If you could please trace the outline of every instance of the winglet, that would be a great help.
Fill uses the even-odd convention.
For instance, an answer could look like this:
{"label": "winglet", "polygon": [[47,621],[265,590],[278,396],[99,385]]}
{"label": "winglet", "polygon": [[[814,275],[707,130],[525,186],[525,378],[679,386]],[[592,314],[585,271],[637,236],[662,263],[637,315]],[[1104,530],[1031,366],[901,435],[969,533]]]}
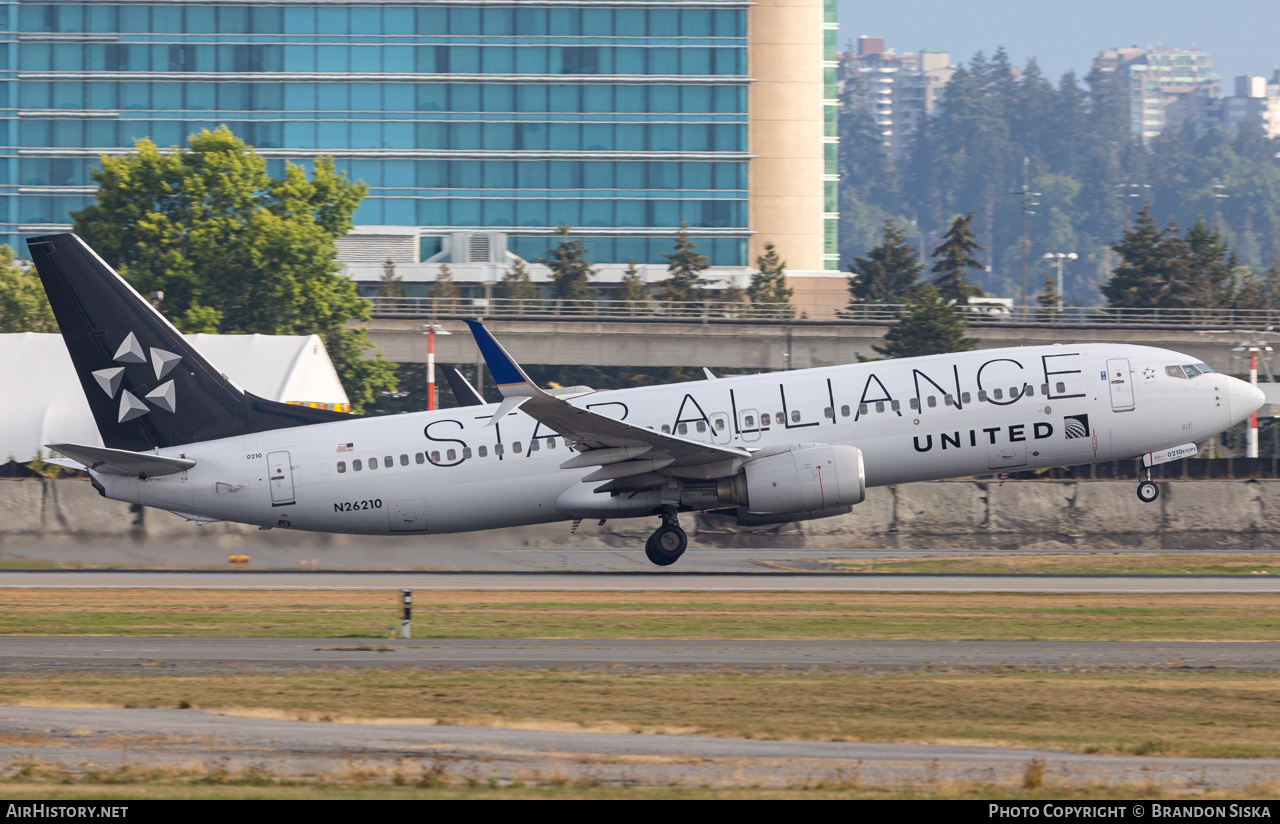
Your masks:
{"label": "winglet", "polygon": [[469,327],[494,380],[504,398],[515,397],[536,397],[547,396],[533,382],[480,321],[472,320],[463,320]]}

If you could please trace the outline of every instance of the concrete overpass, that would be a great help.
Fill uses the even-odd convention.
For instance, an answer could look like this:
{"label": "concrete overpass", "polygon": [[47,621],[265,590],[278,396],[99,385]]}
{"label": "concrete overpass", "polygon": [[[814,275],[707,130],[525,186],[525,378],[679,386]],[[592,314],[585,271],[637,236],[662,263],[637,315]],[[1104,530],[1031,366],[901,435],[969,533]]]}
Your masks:
{"label": "concrete overpass", "polygon": [[[837,321],[681,320],[646,318],[503,318],[486,320],[486,324],[519,361],[531,364],[651,367],[673,366],[751,369],[771,371],[855,362],[859,357],[878,358],[871,346],[881,344],[891,324],[874,321]],[[1099,341],[1147,345],[1173,349],[1199,359],[1220,371],[1238,371],[1231,348],[1254,334],[1248,331],[1106,324],[994,322],[970,324],[968,334],[979,339],[979,349],[1061,343],[1066,345]],[[425,317],[375,317],[365,325],[372,340],[390,361],[405,363],[426,361],[427,339],[420,329]],[[436,358],[441,363],[476,363],[480,356],[466,325],[457,319],[446,318],[435,321],[452,334],[436,338]]]}

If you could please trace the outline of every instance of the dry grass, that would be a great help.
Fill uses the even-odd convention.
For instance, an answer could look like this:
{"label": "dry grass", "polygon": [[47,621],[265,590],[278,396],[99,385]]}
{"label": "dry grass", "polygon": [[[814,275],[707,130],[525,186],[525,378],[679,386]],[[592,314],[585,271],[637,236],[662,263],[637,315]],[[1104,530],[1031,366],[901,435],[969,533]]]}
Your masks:
{"label": "dry grass", "polygon": [[987,553],[983,554],[935,553],[923,553],[934,557],[861,560],[838,559],[828,562],[831,569],[847,572],[985,574],[1046,574],[1079,575],[1111,574],[1218,575],[1280,574],[1280,554],[1201,553],[1195,552],[1144,554],[1140,553],[1034,554]]}
{"label": "dry grass", "polygon": [[1273,675],[1193,671],[1166,673],[925,672],[881,674],[779,669],[747,673],[728,670],[479,670],[400,668],[311,670],[281,675],[222,674],[198,677],[167,677],[153,674],[125,677],[9,677],[0,683],[0,704],[50,706],[179,707],[183,701],[196,708],[314,721],[395,721],[593,731],[694,732],[706,735],[784,740],[831,740],[1044,747],[1083,752],[1220,757],[1280,757],[1280,693]]}
{"label": "dry grass", "polygon": [[[604,638],[946,640],[1275,640],[1280,637],[1280,617],[1271,594],[956,594],[868,593],[493,592],[449,591],[418,593],[412,632],[416,638]],[[398,622],[399,594],[385,591],[41,590],[0,589],[0,635],[49,635],[384,638]]]}

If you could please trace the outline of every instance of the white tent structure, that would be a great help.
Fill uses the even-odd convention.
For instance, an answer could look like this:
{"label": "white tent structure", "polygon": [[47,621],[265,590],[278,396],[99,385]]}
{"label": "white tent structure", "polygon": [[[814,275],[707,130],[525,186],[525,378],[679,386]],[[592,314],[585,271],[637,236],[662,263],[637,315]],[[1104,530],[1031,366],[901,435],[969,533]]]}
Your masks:
{"label": "white tent structure", "polygon": [[[55,442],[103,445],[61,335],[36,333],[0,334],[0,464],[12,459],[24,463],[37,457],[46,444]],[[273,400],[349,412],[349,401],[319,336],[216,335],[200,334],[186,336],[191,345],[246,391]]]}

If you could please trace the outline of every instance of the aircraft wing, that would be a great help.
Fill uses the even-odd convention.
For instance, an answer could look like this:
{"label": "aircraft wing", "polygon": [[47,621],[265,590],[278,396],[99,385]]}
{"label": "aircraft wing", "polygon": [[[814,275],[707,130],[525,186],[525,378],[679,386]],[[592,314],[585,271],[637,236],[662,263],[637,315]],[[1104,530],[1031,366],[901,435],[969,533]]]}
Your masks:
{"label": "aircraft wing", "polygon": [[106,474],[145,477],[175,474],[195,466],[197,461],[110,448],[73,444],[47,444],[46,446],[78,462],[90,470]]}
{"label": "aircraft wing", "polygon": [[[610,467],[587,476],[586,480],[603,480],[667,468],[705,466],[705,470],[696,473],[697,477],[719,477],[730,474],[752,454],[747,450],[691,440],[626,423],[573,405],[538,388],[484,326],[478,321],[466,320],[505,400],[493,417],[495,423],[517,408],[570,441],[581,454],[562,464],[562,468],[597,466]],[[626,463],[626,468],[612,466]]]}

